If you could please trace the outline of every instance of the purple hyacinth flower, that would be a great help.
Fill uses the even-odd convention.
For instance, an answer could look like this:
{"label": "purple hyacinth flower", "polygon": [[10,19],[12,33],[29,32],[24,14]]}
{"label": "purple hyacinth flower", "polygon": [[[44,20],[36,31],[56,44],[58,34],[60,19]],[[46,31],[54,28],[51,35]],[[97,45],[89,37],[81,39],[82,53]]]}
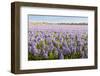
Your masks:
{"label": "purple hyacinth flower", "polygon": [[38,54],[38,50],[36,48],[32,48],[32,54],[35,56],[39,55]]}
{"label": "purple hyacinth flower", "polygon": [[67,47],[63,47],[63,54],[66,55],[71,53],[70,49]]}
{"label": "purple hyacinth flower", "polygon": [[36,48],[36,43],[34,42],[33,41],[31,45],[33,49],[35,46]]}
{"label": "purple hyacinth flower", "polygon": [[34,40],[35,44],[37,42],[35,38]]}
{"label": "purple hyacinth flower", "polygon": [[48,58],[48,52],[45,52],[44,54],[44,58]]}
{"label": "purple hyacinth flower", "polygon": [[46,50],[47,51],[43,50],[42,50],[41,54],[44,58],[48,58],[48,51]]}
{"label": "purple hyacinth flower", "polygon": [[49,51],[52,51],[54,48],[54,46],[52,45],[49,46]]}
{"label": "purple hyacinth flower", "polygon": [[32,50],[32,47],[30,46],[28,46],[28,50],[31,54]]}
{"label": "purple hyacinth flower", "polygon": [[61,53],[59,53],[58,57],[59,55],[59,59],[64,59],[64,55]]}
{"label": "purple hyacinth flower", "polygon": [[38,36],[37,41],[40,41],[42,39],[39,37]]}
{"label": "purple hyacinth flower", "polygon": [[72,45],[69,46],[71,52],[76,52],[76,47]]}

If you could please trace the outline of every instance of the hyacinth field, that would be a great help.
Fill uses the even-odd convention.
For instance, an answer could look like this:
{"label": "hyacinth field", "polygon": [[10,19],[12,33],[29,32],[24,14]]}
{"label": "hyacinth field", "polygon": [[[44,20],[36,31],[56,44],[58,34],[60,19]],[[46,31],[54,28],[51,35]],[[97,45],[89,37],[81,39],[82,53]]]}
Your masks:
{"label": "hyacinth field", "polygon": [[[57,25],[51,24],[53,25],[47,24],[43,25],[39,24],[38,25],[30,24],[28,32],[28,60],[48,60],[65,59],[75,59],[88,58],[88,39],[87,26],[85,25]],[[70,26],[72,27],[69,27]]]}

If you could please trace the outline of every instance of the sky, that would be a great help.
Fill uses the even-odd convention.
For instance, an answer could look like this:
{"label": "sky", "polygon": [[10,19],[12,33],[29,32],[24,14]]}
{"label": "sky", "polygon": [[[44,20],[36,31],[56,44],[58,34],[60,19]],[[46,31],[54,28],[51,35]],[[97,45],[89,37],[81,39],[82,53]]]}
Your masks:
{"label": "sky", "polygon": [[29,22],[43,22],[56,23],[88,23],[88,17],[76,16],[60,16],[46,15],[28,15]]}

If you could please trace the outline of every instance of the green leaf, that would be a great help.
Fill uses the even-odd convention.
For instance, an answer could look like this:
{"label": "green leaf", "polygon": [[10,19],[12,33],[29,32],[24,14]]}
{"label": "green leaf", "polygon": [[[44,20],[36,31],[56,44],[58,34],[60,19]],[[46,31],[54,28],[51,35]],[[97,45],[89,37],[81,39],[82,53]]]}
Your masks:
{"label": "green leaf", "polygon": [[50,52],[49,55],[49,59],[54,59],[54,56],[52,52]]}
{"label": "green leaf", "polygon": [[40,49],[40,46],[37,42],[36,48],[39,49]]}

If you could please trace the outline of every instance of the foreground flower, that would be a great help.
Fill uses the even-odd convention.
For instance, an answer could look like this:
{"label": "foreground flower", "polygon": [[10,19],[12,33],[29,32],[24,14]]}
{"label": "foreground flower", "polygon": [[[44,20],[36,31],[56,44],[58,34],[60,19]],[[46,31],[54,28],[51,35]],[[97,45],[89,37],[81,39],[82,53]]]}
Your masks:
{"label": "foreground flower", "polygon": [[47,31],[29,31],[28,45],[29,59],[30,60],[43,60],[47,59],[45,60],[50,59],[72,59],[83,58],[87,58],[88,56],[88,37],[86,33],[77,33],[71,32],[73,33],[69,32],[65,32],[49,31],[51,32]]}

